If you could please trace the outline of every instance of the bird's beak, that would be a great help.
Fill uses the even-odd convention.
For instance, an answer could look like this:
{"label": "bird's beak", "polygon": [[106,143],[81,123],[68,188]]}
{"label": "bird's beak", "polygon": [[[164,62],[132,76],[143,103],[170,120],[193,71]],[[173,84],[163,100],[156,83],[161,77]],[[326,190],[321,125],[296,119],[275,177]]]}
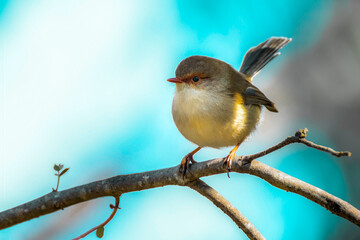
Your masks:
{"label": "bird's beak", "polygon": [[183,83],[183,81],[177,78],[170,78],[166,81],[170,82],[175,83]]}

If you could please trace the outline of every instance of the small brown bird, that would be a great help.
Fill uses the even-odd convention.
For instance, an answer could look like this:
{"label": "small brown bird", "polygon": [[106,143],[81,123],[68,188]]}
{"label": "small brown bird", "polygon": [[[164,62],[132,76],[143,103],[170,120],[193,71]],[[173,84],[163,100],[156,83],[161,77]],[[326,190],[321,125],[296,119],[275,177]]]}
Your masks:
{"label": "small brown bird", "polygon": [[172,113],[174,121],[179,131],[184,137],[198,146],[195,150],[189,153],[182,159],[179,171],[185,175],[190,163],[194,163],[193,155],[204,147],[210,147],[217,148],[229,146],[235,146],[226,158],[224,163],[230,173],[232,161],[239,146],[255,129],[260,117],[261,107],[262,105],[272,112],[278,112],[273,102],[268,99],[260,90],[251,83],[252,79],[263,67],[280,54],[279,50],[291,41],[291,38],[279,37],[273,37],[251,49],[246,53],[239,71],[235,70],[232,66],[218,59],[202,56],[191,56],[181,61],[175,72],[175,77],[167,80],[176,84],[176,88],[172,106]]}

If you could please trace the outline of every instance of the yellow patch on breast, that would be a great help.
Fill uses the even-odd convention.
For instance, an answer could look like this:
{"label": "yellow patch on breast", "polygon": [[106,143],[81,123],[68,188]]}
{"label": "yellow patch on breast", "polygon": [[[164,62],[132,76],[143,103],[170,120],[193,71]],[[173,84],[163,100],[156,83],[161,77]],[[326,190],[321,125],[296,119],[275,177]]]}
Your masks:
{"label": "yellow patch on breast", "polygon": [[236,93],[235,95],[234,112],[234,119],[232,125],[234,132],[237,135],[242,131],[245,129],[247,122],[247,117],[248,113],[246,108],[244,104],[244,100],[240,93]]}

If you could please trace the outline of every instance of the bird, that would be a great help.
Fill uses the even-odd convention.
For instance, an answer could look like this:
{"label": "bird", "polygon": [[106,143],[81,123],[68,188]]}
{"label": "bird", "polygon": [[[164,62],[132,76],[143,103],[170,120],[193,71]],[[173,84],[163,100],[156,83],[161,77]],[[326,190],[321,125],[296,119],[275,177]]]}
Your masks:
{"label": "bird", "polygon": [[199,150],[205,147],[220,148],[234,146],[224,160],[228,176],[231,169],[231,164],[240,145],[256,128],[260,119],[260,114],[263,107],[272,112],[279,112],[273,102],[266,97],[264,93],[252,83],[254,76],[258,74],[261,69],[280,54],[279,50],[293,40],[285,37],[272,37],[258,45],[249,49],[245,55],[239,71],[227,63],[215,58],[196,55],[185,58],[178,65],[175,71],[175,77],[166,80],[176,84],[172,105],[172,116],[178,131],[187,139],[199,147],[184,156],[180,164],[179,171],[184,177],[189,169],[191,164],[196,162],[193,157]]}

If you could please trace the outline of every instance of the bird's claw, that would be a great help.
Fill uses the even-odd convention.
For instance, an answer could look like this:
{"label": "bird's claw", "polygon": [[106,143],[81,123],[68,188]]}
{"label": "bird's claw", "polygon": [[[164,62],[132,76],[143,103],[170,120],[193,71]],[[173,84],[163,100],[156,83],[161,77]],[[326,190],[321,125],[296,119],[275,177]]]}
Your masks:
{"label": "bird's claw", "polygon": [[230,178],[229,172],[230,174],[232,162],[235,156],[235,153],[231,152],[230,153],[225,159],[224,162],[224,167],[226,164],[227,174],[228,178]]}
{"label": "bird's claw", "polygon": [[183,177],[184,178],[186,174],[190,169],[190,163],[195,163],[197,162],[193,159],[193,155],[191,154],[187,154],[182,160],[180,164],[179,171],[179,172]]}
{"label": "bird's claw", "polygon": [[229,177],[230,179],[230,175],[229,174],[231,170],[231,166],[233,157],[232,157],[230,153],[225,159],[224,161],[224,165],[226,165],[228,179]]}

